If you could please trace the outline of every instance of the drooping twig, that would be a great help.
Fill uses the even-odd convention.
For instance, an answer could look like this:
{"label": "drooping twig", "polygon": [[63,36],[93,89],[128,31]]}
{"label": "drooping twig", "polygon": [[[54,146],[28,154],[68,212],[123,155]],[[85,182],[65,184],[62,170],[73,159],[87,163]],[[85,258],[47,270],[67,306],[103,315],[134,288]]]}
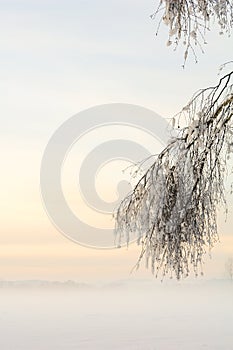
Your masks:
{"label": "drooping twig", "polygon": [[174,275],[179,279],[188,275],[192,266],[196,275],[202,268],[203,259],[206,249],[211,249],[218,240],[216,217],[216,212],[218,204],[225,204],[224,187],[226,160],[225,153],[232,151],[233,119],[233,100],[232,71],[221,78],[216,86],[207,88],[198,92],[176,118],[178,121],[184,114],[189,125],[180,130],[178,135],[171,140],[167,146],[157,157],[153,164],[140,179],[133,191],[122,202],[116,213],[116,234],[120,241],[123,235],[128,239],[135,234],[142,249],[138,264],[144,256],[156,275],[161,271],[163,277],[168,274]]}
{"label": "drooping twig", "polygon": [[226,33],[230,35],[233,24],[233,2],[230,0],[160,0],[159,4],[155,13],[150,16],[154,19],[159,17],[159,23],[156,35],[158,34],[159,28],[162,22],[168,26],[169,35],[168,36],[167,46],[173,45],[176,50],[179,43],[183,43],[184,47],[184,65],[190,50],[192,51],[196,61],[197,61],[197,57],[196,48],[199,47],[203,53],[203,44],[206,44],[206,32],[210,30],[211,20],[215,21],[219,27],[219,35]]}

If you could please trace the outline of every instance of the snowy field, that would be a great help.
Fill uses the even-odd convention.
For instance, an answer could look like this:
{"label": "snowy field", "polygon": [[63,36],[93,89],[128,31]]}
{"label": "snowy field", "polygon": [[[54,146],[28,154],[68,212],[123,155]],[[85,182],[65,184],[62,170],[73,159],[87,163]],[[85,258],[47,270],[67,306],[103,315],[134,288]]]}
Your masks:
{"label": "snowy field", "polygon": [[198,281],[177,284],[150,282],[125,282],[91,288],[0,288],[0,350],[67,350],[71,349],[84,350],[88,349],[99,350],[107,349],[138,350],[197,350],[201,349],[220,350],[233,350],[233,283],[221,281],[203,282]]}

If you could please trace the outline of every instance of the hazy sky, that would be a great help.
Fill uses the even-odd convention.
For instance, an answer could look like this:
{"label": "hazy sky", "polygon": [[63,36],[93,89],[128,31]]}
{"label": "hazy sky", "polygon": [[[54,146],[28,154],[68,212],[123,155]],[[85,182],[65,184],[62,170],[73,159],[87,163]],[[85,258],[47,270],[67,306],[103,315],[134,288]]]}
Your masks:
{"label": "hazy sky", "polygon": [[[233,38],[224,37],[212,32],[207,37],[208,44],[205,48],[205,55],[199,54],[199,63],[195,64],[191,56],[184,71],[182,67],[182,54],[166,47],[166,34],[162,27],[159,37],[155,38],[155,23],[148,18],[155,8],[155,1],[101,0],[97,1],[65,0],[0,0],[0,50],[1,132],[0,217],[0,278],[9,279],[34,278],[49,279],[71,279],[84,280],[110,278],[127,278],[132,265],[136,262],[139,249],[131,245],[128,249],[105,251],[92,250],[75,244],[62,236],[49,221],[41,203],[39,183],[40,165],[44,149],[50,137],[57,128],[71,116],[86,108],[105,103],[119,102],[135,104],[149,108],[167,118],[177,113],[197,89],[216,83],[219,66],[232,58]],[[221,276],[224,272],[224,263],[227,257],[233,254],[232,211],[232,199],[228,199],[230,210],[228,221],[224,223],[223,214],[220,215],[220,235],[223,242],[213,251],[213,259],[206,264],[206,276]],[[136,276],[151,276],[141,270]],[[99,179],[100,192],[106,190]]]}

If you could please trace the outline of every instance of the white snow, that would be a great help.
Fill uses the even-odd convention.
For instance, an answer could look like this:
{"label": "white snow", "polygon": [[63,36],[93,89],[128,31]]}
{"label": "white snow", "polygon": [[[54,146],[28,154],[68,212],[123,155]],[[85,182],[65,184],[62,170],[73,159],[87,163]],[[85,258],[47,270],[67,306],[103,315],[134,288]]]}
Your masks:
{"label": "white snow", "polygon": [[190,283],[179,283],[137,282],[114,284],[110,286],[90,289],[60,288],[25,288],[0,289],[0,350],[6,350],[91,350],[115,349],[128,350],[197,350],[201,349],[220,350],[228,350],[233,349],[233,283],[220,281],[207,283],[198,281]]}

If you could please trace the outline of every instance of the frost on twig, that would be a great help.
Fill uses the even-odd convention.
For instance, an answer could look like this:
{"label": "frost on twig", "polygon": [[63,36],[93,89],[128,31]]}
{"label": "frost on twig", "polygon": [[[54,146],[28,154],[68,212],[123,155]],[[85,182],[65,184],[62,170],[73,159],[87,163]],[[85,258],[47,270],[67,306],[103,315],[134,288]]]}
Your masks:
{"label": "frost on twig", "polygon": [[199,47],[203,53],[203,44],[206,44],[206,33],[210,28],[211,20],[215,20],[215,22],[219,27],[219,34],[221,35],[225,33],[230,34],[233,23],[233,4],[232,0],[160,0],[158,7],[154,14],[151,15],[151,18],[156,18],[161,14],[156,34],[157,35],[162,22],[168,26],[169,34],[167,44],[169,46],[174,45],[175,49],[179,43],[183,43],[185,49],[184,52],[184,65],[190,51],[191,49],[197,62],[196,47]]}
{"label": "frost on twig", "polygon": [[156,277],[160,271],[163,277],[168,274],[173,275],[178,279],[189,275],[191,266],[196,275],[202,270],[203,257],[207,249],[211,249],[218,240],[216,217],[216,212],[218,204],[225,204],[224,193],[224,185],[227,154],[232,151],[233,139],[233,100],[232,71],[221,78],[218,84],[213,87],[209,87],[198,92],[189,103],[176,117],[177,122],[184,115],[189,125],[181,129],[176,137],[171,140],[167,146],[157,157],[153,164],[141,178],[134,189],[121,203],[116,213],[116,234],[120,242],[124,236],[128,241],[131,236],[136,235],[141,248],[138,265],[144,256]]}

